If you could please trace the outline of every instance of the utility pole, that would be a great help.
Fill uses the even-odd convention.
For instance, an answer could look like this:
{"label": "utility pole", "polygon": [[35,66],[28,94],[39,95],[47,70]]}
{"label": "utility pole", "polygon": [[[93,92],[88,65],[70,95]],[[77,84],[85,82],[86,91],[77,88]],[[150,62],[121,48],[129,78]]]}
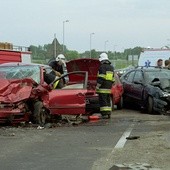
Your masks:
{"label": "utility pole", "polygon": [[56,32],[54,35],[54,56],[56,59],[56,48],[57,50],[56,45]]}
{"label": "utility pole", "polygon": [[94,35],[94,33],[90,33],[90,59],[91,57],[91,43],[92,35]]}
{"label": "utility pole", "polygon": [[108,40],[106,40],[104,44],[104,50],[106,53],[106,43],[108,43]]}
{"label": "utility pole", "polygon": [[68,22],[69,22],[69,20],[65,20],[64,22],[63,20],[63,55],[65,50],[64,48],[64,44],[65,32],[65,23]]}

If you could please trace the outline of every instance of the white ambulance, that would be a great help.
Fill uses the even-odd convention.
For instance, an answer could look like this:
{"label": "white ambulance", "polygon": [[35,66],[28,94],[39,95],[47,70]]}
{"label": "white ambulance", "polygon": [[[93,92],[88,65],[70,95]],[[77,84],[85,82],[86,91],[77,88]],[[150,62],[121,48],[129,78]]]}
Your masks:
{"label": "white ambulance", "polygon": [[164,62],[165,60],[169,60],[170,58],[170,49],[168,48],[155,49],[151,48],[147,48],[146,50],[145,48],[143,52],[141,52],[138,62],[138,66],[142,66],[146,67],[155,66],[157,65],[157,61],[160,59],[164,60],[163,61],[163,65],[164,67]]}

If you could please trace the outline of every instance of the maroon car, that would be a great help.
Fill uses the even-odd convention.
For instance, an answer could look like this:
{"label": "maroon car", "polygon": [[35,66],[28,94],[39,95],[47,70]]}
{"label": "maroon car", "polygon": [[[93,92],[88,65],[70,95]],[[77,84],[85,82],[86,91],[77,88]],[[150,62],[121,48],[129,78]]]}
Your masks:
{"label": "maroon car", "polygon": [[[0,122],[12,122],[17,123],[23,121],[27,121],[31,120],[40,124],[44,124],[46,120],[57,115],[89,115],[99,111],[98,96],[95,92],[96,81],[98,68],[100,64],[99,60],[93,59],[76,59],[78,60],[73,60],[67,63],[67,73],[61,77],[55,80],[55,82],[65,78],[67,85],[60,89],[52,89],[50,85],[46,83],[44,77],[44,73],[49,73],[53,70],[48,66],[44,65],[15,63],[1,64],[0,69]],[[122,106],[121,98],[123,91],[123,89],[118,77],[117,75],[115,85],[113,85],[111,97],[112,105],[117,105],[120,109]]]}
{"label": "maroon car", "polygon": [[[79,71],[87,71],[88,73],[88,91],[92,93],[95,91],[96,85],[97,75],[100,64],[100,61],[96,59],[75,59],[77,60],[72,60],[67,63],[67,68],[68,72]],[[123,105],[123,100],[122,96],[123,92],[123,87],[121,82],[120,81],[119,77],[115,72],[115,82],[112,87],[111,92],[111,104],[114,109],[114,105],[116,105],[118,109],[121,109]],[[99,111],[99,108],[98,95],[96,94],[92,97],[89,95],[86,96],[86,110]],[[71,80],[74,81],[76,80]]]}

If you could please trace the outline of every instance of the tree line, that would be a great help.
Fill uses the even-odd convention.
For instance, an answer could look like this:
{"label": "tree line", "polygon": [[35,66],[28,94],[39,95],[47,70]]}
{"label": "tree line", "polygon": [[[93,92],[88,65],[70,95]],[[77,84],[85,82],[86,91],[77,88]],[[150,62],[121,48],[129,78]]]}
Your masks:
{"label": "tree line", "polygon": [[[51,59],[54,58],[55,53],[57,57],[58,53],[59,54],[63,53],[63,45],[59,43],[57,39],[54,39],[52,43],[50,44],[46,44],[42,46],[41,45],[37,46],[32,45],[30,46],[30,50],[32,53],[32,58],[33,62],[35,60],[45,64]],[[141,47],[136,47],[132,48],[126,49],[122,52],[110,51],[108,51],[108,55],[110,60],[127,60],[129,55],[137,55],[139,56],[142,51],[143,48]],[[84,58],[89,58],[90,56],[90,51],[86,51],[82,53],[79,53],[78,51],[66,49],[68,48],[65,45],[64,47],[64,54],[66,58],[68,61],[73,59]],[[98,58],[98,56],[104,51],[97,51],[94,49],[92,49],[91,52],[91,58]]]}

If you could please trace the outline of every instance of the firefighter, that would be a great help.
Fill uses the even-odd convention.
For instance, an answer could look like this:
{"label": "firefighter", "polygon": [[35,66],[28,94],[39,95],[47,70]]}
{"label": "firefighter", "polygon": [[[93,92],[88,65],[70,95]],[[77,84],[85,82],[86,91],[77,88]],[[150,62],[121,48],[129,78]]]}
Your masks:
{"label": "firefighter", "polygon": [[48,65],[51,66],[56,75],[60,77],[64,72],[63,70],[63,66],[65,66],[66,65],[65,60],[65,56],[63,54],[59,54],[55,59],[55,60],[50,61]]}
{"label": "firefighter", "polygon": [[99,62],[100,60],[101,64],[98,71],[97,80],[96,92],[99,94],[99,98],[100,112],[102,116],[102,118],[106,118],[110,119],[112,109],[111,106],[110,96],[111,92],[111,88],[115,80],[114,77],[114,68],[111,64],[111,63],[108,58],[108,55],[105,53],[101,53],[99,57]]}
{"label": "firefighter", "polygon": [[[59,54],[56,58],[55,60],[50,61],[48,65],[51,66],[53,70],[53,74],[59,77],[61,77],[62,74],[64,74],[63,66],[64,68],[66,65],[65,60],[65,56],[63,54]],[[62,79],[63,83],[62,82],[63,85],[61,86],[65,86],[66,82],[64,78]]]}

